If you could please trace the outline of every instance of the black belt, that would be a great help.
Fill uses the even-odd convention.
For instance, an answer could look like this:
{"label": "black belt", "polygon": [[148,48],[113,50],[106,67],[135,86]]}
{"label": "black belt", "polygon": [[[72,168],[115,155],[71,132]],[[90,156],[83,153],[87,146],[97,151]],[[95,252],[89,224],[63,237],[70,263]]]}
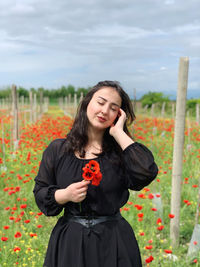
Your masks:
{"label": "black belt", "polygon": [[114,221],[118,220],[122,217],[120,213],[121,212],[119,212],[114,215],[104,216],[87,216],[65,215],[64,218],[65,218],[67,222],[75,222],[79,223],[88,228],[89,228],[97,224],[108,221]]}

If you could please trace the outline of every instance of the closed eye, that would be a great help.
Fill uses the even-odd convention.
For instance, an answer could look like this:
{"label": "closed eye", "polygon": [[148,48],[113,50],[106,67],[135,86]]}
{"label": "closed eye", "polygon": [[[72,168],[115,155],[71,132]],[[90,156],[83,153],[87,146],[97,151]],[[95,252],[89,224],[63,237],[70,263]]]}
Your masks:
{"label": "closed eye", "polygon": [[101,105],[103,105],[105,103],[103,102],[98,101],[97,103]]}

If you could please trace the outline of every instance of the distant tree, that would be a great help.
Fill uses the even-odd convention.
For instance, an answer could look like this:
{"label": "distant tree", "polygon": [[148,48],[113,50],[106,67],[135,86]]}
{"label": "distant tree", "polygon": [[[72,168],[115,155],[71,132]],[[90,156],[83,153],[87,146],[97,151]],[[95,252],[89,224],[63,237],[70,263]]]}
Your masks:
{"label": "distant tree", "polygon": [[77,92],[77,97],[80,98],[81,94],[82,92],[84,97],[87,93],[88,91],[88,89],[81,87],[79,87],[76,92]]}
{"label": "distant tree", "polygon": [[170,101],[168,96],[166,96],[161,92],[148,92],[148,93],[143,95],[140,99],[141,102],[143,107],[147,105],[149,109],[152,105],[152,104],[156,103],[160,103],[162,105],[163,102],[167,102],[166,103]]}
{"label": "distant tree", "polygon": [[8,87],[4,89],[0,89],[0,98],[8,98],[11,94],[11,89],[12,88]]}
{"label": "distant tree", "polygon": [[22,87],[18,87],[17,90],[19,97],[24,96],[25,97],[29,97],[29,91],[26,89]]}
{"label": "distant tree", "polygon": [[68,85],[67,90],[67,95],[71,94],[72,98],[74,96],[75,92],[75,87],[72,85]]}
{"label": "distant tree", "polygon": [[62,86],[59,90],[59,95],[60,97],[64,97],[68,95],[68,88],[64,86]]}
{"label": "distant tree", "polygon": [[36,89],[32,87],[31,89],[30,87],[30,92],[31,90],[33,94],[38,92],[37,91]]}
{"label": "distant tree", "polygon": [[195,108],[197,103],[199,103],[200,105],[200,99],[191,99],[187,100],[187,101],[186,105],[187,109],[191,109]]}
{"label": "distant tree", "polygon": [[187,99],[186,105],[186,109],[187,111],[191,111],[191,115],[195,115],[196,111],[196,105],[197,103],[200,104],[200,99],[189,99],[188,101]]}

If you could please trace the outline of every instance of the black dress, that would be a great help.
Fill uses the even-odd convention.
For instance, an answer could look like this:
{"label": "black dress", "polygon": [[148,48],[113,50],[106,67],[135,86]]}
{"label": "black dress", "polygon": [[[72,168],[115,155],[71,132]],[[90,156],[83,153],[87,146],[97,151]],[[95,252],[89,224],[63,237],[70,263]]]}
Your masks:
{"label": "black dress", "polygon": [[[87,228],[79,223],[75,222],[67,222],[64,215],[58,221],[51,234],[44,264],[44,267],[142,267],[140,254],[137,242],[132,228],[128,222],[123,218],[116,221],[109,221],[97,224],[91,228]],[[118,212],[121,207],[126,203],[129,197],[129,193],[128,189],[139,190],[146,186],[156,177],[158,170],[151,152],[142,144],[135,142],[127,147],[123,152],[123,162],[124,168],[115,162],[115,154],[103,154],[94,159],[99,162],[102,175],[102,179],[99,186],[89,185],[86,198],[81,204],[81,210],[82,214],[105,215],[112,215]],[[55,201],[54,194],[57,189],[65,188],[72,183],[77,182],[82,180],[82,169],[89,160],[77,158],[75,155],[64,152],[64,147],[65,139],[55,139],[47,148],[44,152],[38,174],[35,179],[35,183],[34,193],[37,205],[44,214],[48,216],[53,216],[57,215],[64,209],[64,214],[80,215],[80,203],[69,202],[64,205],[60,205]]]}

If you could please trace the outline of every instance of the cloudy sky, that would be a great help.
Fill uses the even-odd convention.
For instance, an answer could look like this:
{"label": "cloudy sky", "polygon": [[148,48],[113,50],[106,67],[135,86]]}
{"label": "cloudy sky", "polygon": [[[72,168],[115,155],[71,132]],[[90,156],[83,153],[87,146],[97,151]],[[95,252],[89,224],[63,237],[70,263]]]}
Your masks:
{"label": "cloudy sky", "polygon": [[119,80],[131,97],[135,87],[138,98],[143,94],[149,91],[161,91],[166,94],[176,96],[179,59],[183,56],[189,56],[189,65],[188,97],[200,97],[200,0],[194,0],[74,0],[0,0],[0,88],[13,84],[27,88],[34,87],[57,88],[63,85],[71,84],[77,87],[86,87],[91,86],[102,80]]}

